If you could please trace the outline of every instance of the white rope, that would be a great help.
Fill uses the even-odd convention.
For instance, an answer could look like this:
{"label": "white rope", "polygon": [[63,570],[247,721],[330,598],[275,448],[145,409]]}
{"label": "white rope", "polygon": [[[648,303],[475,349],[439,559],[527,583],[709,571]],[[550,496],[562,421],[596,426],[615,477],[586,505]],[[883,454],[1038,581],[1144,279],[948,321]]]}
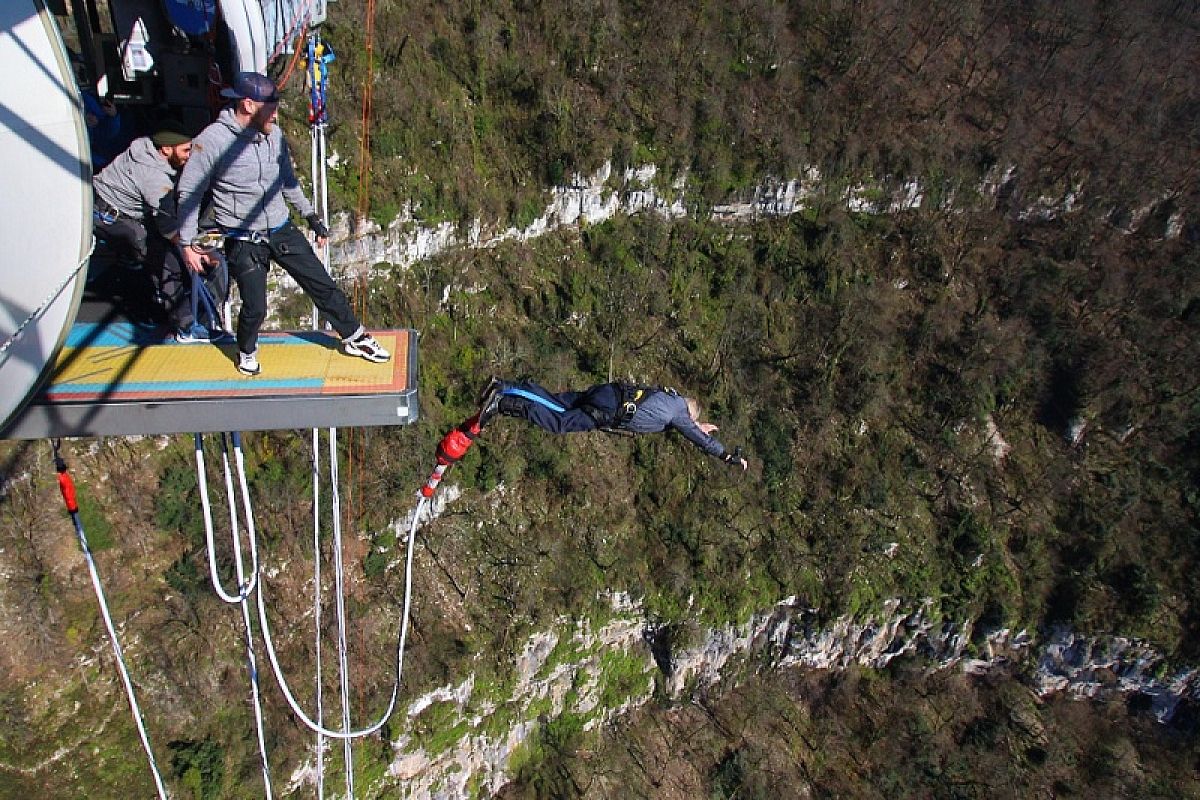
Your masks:
{"label": "white rope", "polygon": [[270,633],[262,590],[257,592],[260,623],[267,652],[275,677],[286,700],[295,715],[310,729],[327,737],[339,739],[352,739],[369,735],[379,730],[389,719],[395,707],[402,677],[403,659],[411,607],[412,571],[416,532],[423,514],[428,508],[428,498],[422,498],[414,514],[408,537],[405,574],[405,587],[401,628],[397,646],[395,682],[386,709],[377,721],[366,727],[357,730],[335,731],[319,725],[307,715],[296,700],[281,670]]}
{"label": "white rope", "polygon": [[[251,690],[257,736],[261,758],[265,793],[268,800],[272,797],[271,779],[267,753],[257,667],[248,599],[243,598],[240,603],[246,636],[247,657],[251,681]],[[256,539],[255,527],[239,433],[235,432],[231,434],[249,539],[253,543]],[[234,548],[236,574],[239,586],[246,585],[243,560],[240,548]],[[254,559],[255,584],[258,572],[257,558]],[[252,549],[256,554],[256,547],[252,545]],[[223,444],[226,439],[222,436]]]}
{"label": "white rope", "polygon": [[[322,635],[321,616],[320,544],[319,535],[320,524],[319,511],[320,485],[320,429],[312,428],[313,450],[314,558],[314,620],[316,644],[315,685],[316,719],[319,725],[323,725],[323,690],[321,652]],[[310,174],[313,180],[313,201],[316,211],[328,227],[327,203],[320,200],[328,195],[321,192],[327,180],[323,151],[325,136],[324,126],[311,126],[310,133],[312,144],[310,148],[311,164]],[[324,799],[324,756],[325,738],[320,731],[316,731],[317,769],[317,800]],[[319,310],[314,302],[312,306],[312,330],[316,331],[320,329]],[[322,249],[321,258],[325,271],[329,272],[329,241]],[[332,480],[333,492],[337,491],[337,482]],[[331,433],[331,450],[335,450],[333,438]],[[347,774],[352,773],[347,760]]]}
{"label": "white rope", "polygon": [[207,486],[207,479],[201,434],[195,434],[197,477],[206,531],[207,552],[211,582],[218,596],[226,603],[239,605],[244,625],[248,669],[251,686],[251,694],[265,793],[268,800],[272,797],[272,790],[260,692],[249,603],[249,597],[257,588],[259,571],[254,516],[250,500],[240,436],[237,432],[231,434],[235,462],[252,561],[252,576],[247,580],[240,539],[236,497],[229,459],[229,448],[225,433],[220,435],[222,459],[231,524],[237,593],[228,592],[222,587],[217,570],[211,508]]}
{"label": "white rope", "polygon": [[91,580],[100,608],[102,617],[108,634],[131,711],[142,745],[146,753],[159,797],[163,800],[167,800],[168,796],[151,747],[141,711],[137,702],[133,684],[130,678],[120,643],[111,617],[99,574],[80,519],[77,512],[71,512],[78,540],[86,560]]}
{"label": "white rope", "polygon": [[[349,701],[349,667],[348,663],[344,590],[344,575],[339,478],[337,458],[337,428],[329,428],[331,503],[335,580],[336,614],[338,641],[339,675],[342,715],[342,732],[351,731]],[[346,737],[343,741],[347,797],[354,798],[352,739]]]}
{"label": "white rope", "polygon": [[[207,483],[207,476],[201,434],[194,434],[197,477],[205,528],[210,580],[215,591],[224,602],[231,604],[242,602],[253,592],[257,584],[258,572],[258,559],[255,535],[251,535],[249,544],[252,556],[252,572],[250,580],[244,583],[239,579],[239,587],[236,593],[227,592],[223,587],[218,575],[215,551],[214,529]],[[233,550],[238,554],[239,562],[241,549],[232,478],[224,436],[221,436],[222,452],[227,497],[230,509]]]}
{"label": "white rope", "polygon": [[94,234],[87,252],[60,284],[54,288],[46,299],[18,325],[12,334],[8,336],[0,347],[0,359],[6,359],[9,350],[23,335],[25,330],[33,321],[41,316],[88,263],[97,243]]}
{"label": "white rope", "polygon": [[[314,427],[312,434],[313,519],[314,601],[313,611],[315,632],[315,686],[316,718],[319,725],[323,722],[322,660],[321,653],[322,636],[321,631],[321,599],[320,516],[320,430]],[[317,794],[318,800],[324,800],[324,759],[325,737],[318,731],[316,735],[316,752]],[[316,326],[316,318],[314,309],[314,329]]]}

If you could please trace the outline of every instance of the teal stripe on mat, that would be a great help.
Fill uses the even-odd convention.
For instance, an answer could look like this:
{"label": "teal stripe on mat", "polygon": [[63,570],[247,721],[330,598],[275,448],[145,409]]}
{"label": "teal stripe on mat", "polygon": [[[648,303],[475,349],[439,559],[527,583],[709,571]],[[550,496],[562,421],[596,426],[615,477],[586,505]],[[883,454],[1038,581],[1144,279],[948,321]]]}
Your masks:
{"label": "teal stripe on mat", "polygon": [[272,389],[282,390],[297,389],[321,389],[325,383],[323,379],[299,379],[287,380],[254,378],[250,379],[223,381],[134,382],[117,384],[99,383],[64,383],[51,385],[49,392],[54,395],[81,394],[103,394],[116,396],[125,393],[137,392],[154,393],[167,393],[187,391],[226,391]]}
{"label": "teal stripe on mat", "polygon": [[[196,347],[201,345],[197,343],[178,345],[167,330],[161,327],[137,325],[125,321],[106,324],[90,323],[75,323],[67,336],[66,346],[74,348],[83,347],[108,347],[165,345]],[[260,336],[259,344],[284,345],[316,344],[331,348],[337,346],[338,340],[334,335],[310,331],[297,333],[285,332],[264,333]],[[220,346],[233,346],[232,340]]]}
{"label": "teal stripe on mat", "polygon": [[80,347],[114,347],[134,345],[147,345],[160,344],[164,342],[165,331],[155,326],[142,326],[124,322],[117,322],[104,325],[97,323],[77,323],[73,325],[66,341],[66,346],[75,348]]}

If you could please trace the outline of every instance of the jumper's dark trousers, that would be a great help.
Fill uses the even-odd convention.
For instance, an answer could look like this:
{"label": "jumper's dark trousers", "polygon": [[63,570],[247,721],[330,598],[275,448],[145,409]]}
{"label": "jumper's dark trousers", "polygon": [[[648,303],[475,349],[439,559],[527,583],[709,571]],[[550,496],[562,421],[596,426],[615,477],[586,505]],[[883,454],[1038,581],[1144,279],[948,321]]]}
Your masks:
{"label": "jumper's dark trousers", "polygon": [[[617,386],[610,383],[596,385],[582,392],[574,391],[552,393],[534,382],[525,380],[512,384],[502,392],[506,398],[520,398],[521,417],[543,429],[556,434],[594,431],[601,422],[612,421],[620,406],[620,393]],[[560,411],[538,402],[513,393],[514,388],[546,399],[564,410]]]}

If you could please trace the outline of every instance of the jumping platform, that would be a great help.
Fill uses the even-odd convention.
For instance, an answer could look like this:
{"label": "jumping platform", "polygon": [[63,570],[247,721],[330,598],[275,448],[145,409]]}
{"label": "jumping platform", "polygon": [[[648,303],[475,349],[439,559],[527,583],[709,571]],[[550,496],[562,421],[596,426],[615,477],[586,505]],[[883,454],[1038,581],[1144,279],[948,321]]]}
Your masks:
{"label": "jumping platform", "polygon": [[236,371],[236,344],[181,344],[166,336],[164,329],[124,322],[76,322],[48,382],[0,436],[15,439],[287,429],[405,425],[417,421],[417,333],[410,329],[371,331],[377,340],[393,354],[389,363],[377,364],[343,354],[334,335],[317,332],[267,332],[260,335],[258,357],[263,373],[247,377]]}

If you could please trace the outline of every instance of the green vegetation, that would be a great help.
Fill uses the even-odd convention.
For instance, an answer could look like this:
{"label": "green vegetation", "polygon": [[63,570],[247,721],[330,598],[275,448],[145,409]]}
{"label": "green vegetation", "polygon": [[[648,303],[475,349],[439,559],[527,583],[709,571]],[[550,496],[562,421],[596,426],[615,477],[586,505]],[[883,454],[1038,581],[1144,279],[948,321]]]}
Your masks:
{"label": "green vegetation", "polygon": [[[1178,4],[1068,5],[685,3],[656,16],[637,4],[482,3],[422,6],[402,0],[379,5],[371,213],[380,223],[405,208],[420,222],[526,224],[544,208],[546,190],[574,172],[657,164],[660,190],[683,176],[694,216],[672,221],[649,214],[372,272],[367,321],[421,330],[421,424],[346,434],[342,447],[355,718],[386,703],[403,582],[387,551],[443,432],[469,415],[487,374],[531,375],[554,389],[628,377],[696,394],[726,444],[746,446],[753,468],[741,476],[674,437],[554,437],[500,418],[448,477],[464,494],[418,536],[416,598],[401,701],[476,674],[473,714],[494,703],[477,732],[494,737],[552,706],[515,699],[513,666],[531,632],[610,615],[610,591],[640,598],[668,656],[706,626],[737,624],[788,595],[817,612],[814,625],[849,614],[865,619],[893,598],[985,632],[1003,626],[1142,636],[1176,664],[1200,662],[1200,406],[1197,401],[1200,258],[1196,251],[1194,11]],[[751,674],[675,705],[660,697],[611,737],[572,712],[546,719],[512,766],[517,779],[505,796],[654,796],[665,785],[688,797],[757,797],[780,785],[809,786],[814,796],[1195,796],[1196,733],[1189,708],[1173,727],[1149,721],[1143,704],[1032,703],[1017,677],[928,676],[917,659],[880,672]],[[208,592],[190,441],[65,446],[82,485],[102,562],[156,742],[181,744],[169,760],[173,794],[248,798],[262,792],[238,615]],[[138,746],[114,688],[82,697],[75,661],[90,658],[109,675],[89,589],[42,453],[5,442],[0,516],[10,680],[61,695],[66,722],[18,691],[0,693],[0,796],[122,797],[147,781]],[[312,708],[311,518],[307,435],[280,431],[246,437],[275,642],[302,703]],[[364,67],[360,0],[342,0],[326,30],[335,47],[334,209],[351,209],[358,184],[356,101]],[[821,174],[802,214],[730,224],[710,219],[709,209],[767,178],[800,176],[811,166]],[[268,687],[264,691],[273,773],[292,774],[312,743]],[[601,650],[603,703],[617,705],[651,684],[640,655]],[[390,724],[443,752],[470,732],[447,705]],[[883,205],[912,178],[925,193],[916,207],[871,215],[847,210],[849,190]],[[68,770],[23,771],[107,721],[104,745],[79,749]],[[388,743],[371,742],[358,767],[365,779],[383,775]],[[546,667],[579,656],[563,634]],[[233,558],[222,534],[217,565],[229,577]],[[214,491],[215,519],[229,521],[222,491]],[[309,313],[298,301],[281,307],[285,320]]]}
{"label": "green vegetation", "polygon": [[77,486],[76,490],[79,507],[79,518],[84,531],[89,549],[94,553],[102,552],[112,547],[114,543],[114,533],[113,526],[95,501],[93,494],[86,488],[82,486]]}
{"label": "green vegetation", "polygon": [[214,800],[221,796],[224,765],[220,746],[211,740],[207,739],[199,742],[187,741],[171,742],[169,748],[171,752],[171,769],[179,781],[179,785],[196,800]]}
{"label": "green vegetation", "polygon": [[449,701],[440,701],[432,704],[414,720],[414,729],[419,735],[421,745],[430,756],[435,756],[453,745],[471,730],[469,721],[464,719],[456,703]]}
{"label": "green vegetation", "polygon": [[1012,676],[998,675],[983,683],[949,671],[929,673],[917,665],[900,666],[881,679],[851,670],[841,674],[783,675],[753,678],[718,699],[708,698],[664,713],[654,708],[639,713],[617,734],[560,753],[542,748],[543,761],[523,763],[518,778],[499,795],[506,798],[582,795],[607,798],[657,796],[667,787],[677,796],[723,798],[774,798],[781,793],[822,797],[960,798],[1058,796],[1175,798],[1198,796],[1193,770],[1198,747],[1194,737],[1163,727],[1121,704],[1095,705],[1062,699],[1040,703]]}
{"label": "green vegetation", "polygon": [[572,781],[569,764],[577,760],[574,754],[585,741],[596,738],[583,732],[584,718],[571,713],[564,713],[542,723],[530,738],[519,747],[509,759],[508,771],[517,777],[517,785],[524,790],[512,788],[506,793],[512,797],[530,797],[571,796],[576,793],[576,786]]}
{"label": "green vegetation", "polygon": [[599,683],[601,708],[615,708],[631,698],[644,695],[649,687],[651,670],[643,656],[618,650],[611,650],[601,654]]}

